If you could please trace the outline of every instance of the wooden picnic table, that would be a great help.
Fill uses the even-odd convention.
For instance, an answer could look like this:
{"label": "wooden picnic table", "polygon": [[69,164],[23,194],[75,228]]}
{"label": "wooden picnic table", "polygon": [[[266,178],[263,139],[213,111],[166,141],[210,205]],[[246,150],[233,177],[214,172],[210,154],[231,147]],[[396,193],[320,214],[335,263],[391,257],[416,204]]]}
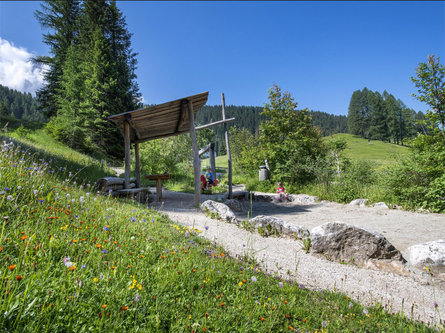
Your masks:
{"label": "wooden picnic table", "polygon": [[156,189],[158,198],[158,202],[162,200],[162,180],[165,180],[170,179],[170,175],[167,173],[163,174],[158,174],[146,175],[145,178],[149,180],[156,180]]}

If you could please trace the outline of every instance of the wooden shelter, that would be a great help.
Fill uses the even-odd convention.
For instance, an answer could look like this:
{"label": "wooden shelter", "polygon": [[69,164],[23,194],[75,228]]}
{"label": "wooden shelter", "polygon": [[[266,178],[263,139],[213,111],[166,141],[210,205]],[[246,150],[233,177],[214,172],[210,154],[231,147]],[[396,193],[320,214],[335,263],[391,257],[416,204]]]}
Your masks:
{"label": "wooden shelter", "polygon": [[130,167],[131,163],[130,156],[131,144],[134,144],[135,154],[135,165],[136,187],[140,188],[140,171],[139,144],[146,141],[161,138],[177,135],[190,132],[194,157],[195,197],[195,206],[198,206],[200,202],[200,175],[201,169],[195,131],[200,129],[234,120],[234,118],[228,119],[208,124],[195,128],[194,123],[195,118],[198,111],[202,106],[206,104],[208,97],[208,91],[151,107],[126,112],[110,116],[108,119],[116,124],[124,137],[125,153],[125,189],[128,189],[130,182]]}

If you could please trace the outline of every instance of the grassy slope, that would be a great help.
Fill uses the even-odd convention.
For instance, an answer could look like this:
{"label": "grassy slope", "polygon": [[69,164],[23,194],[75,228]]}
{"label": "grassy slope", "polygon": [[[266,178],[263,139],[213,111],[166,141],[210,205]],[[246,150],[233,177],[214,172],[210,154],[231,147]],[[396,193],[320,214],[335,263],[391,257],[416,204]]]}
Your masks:
{"label": "grassy slope", "polygon": [[39,129],[34,131],[27,131],[24,133],[15,132],[4,134],[5,139],[9,137],[19,141],[23,147],[37,156],[51,157],[49,158],[54,161],[62,168],[70,168],[70,170],[75,176],[88,182],[93,183],[102,177],[113,175],[116,173],[110,169],[104,164],[93,158],[84,154],[80,153],[57,141],[50,136],[42,129]]}
{"label": "grassy slope", "polygon": [[353,160],[359,160],[359,159],[372,161],[378,165],[383,166],[391,164],[400,156],[406,155],[410,148],[385,142],[373,140],[368,144],[368,140],[349,134],[336,134],[325,139],[329,140],[335,138],[343,138],[347,143],[347,147],[345,151],[346,156]]}
{"label": "grassy slope", "polygon": [[[387,143],[380,141],[373,140],[368,144],[368,140],[349,134],[340,133],[325,138],[326,140],[330,140],[334,138],[343,138],[347,143],[347,147],[345,151],[346,156],[353,160],[360,160],[358,159],[373,161],[376,165],[383,166],[389,165],[392,163],[400,156],[406,155],[410,151],[408,147]],[[216,167],[227,168],[227,155],[216,156]],[[209,166],[209,158],[203,159],[201,161],[203,167]]]}
{"label": "grassy slope", "polygon": [[285,281],[280,281],[261,272],[255,264],[249,261],[235,261],[225,255],[224,250],[198,237],[200,232],[173,225],[166,217],[139,204],[96,195],[81,181],[76,183],[68,170],[55,163],[69,159],[47,155],[36,160],[36,154],[10,145],[0,149],[0,214],[2,224],[0,234],[0,274],[4,283],[0,283],[0,331],[29,331],[34,332],[109,331],[192,332],[204,331],[237,332],[326,331],[430,331],[425,326],[411,322],[400,316],[391,316],[381,307],[364,308],[343,295],[326,292],[314,292]]}

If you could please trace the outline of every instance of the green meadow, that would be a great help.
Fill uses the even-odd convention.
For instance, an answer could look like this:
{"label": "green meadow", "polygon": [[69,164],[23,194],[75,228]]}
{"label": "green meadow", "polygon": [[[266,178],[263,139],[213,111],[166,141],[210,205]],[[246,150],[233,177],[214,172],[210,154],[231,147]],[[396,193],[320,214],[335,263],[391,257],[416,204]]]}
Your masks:
{"label": "green meadow", "polygon": [[345,155],[353,161],[362,160],[367,160],[372,162],[379,166],[386,166],[392,164],[400,158],[408,153],[409,149],[408,147],[398,145],[375,140],[368,141],[368,140],[362,138],[351,134],[341,133],[342,134],[337,134],[327,137],[326,140],[330,140],[334,138],[340,138],[345,140],[347,144],[347,148],[345,150]]}
{"label": "green meadow", "polygon": [[402,315],[389,313],[380,305],[365,307],[353,301],[346,295],[325,291],[313,291],[295,281],[285,281],[276,276],[266,274],[249,258],[230,258],[224,249],[200,237],[200,230],[182,227],[159,212],[148,209],[142,204],[101,194],[94,189],[93,177],[107,175],[107,170],[98,168],[99,163],[75,154],[67,148],[52,152],[44,151],[35,140],[33,145],[3,137],[0,144],[0,212],[1,220],[0,243],[0,273],[2,280],[0,287],[0,331],[9,332],[138,332],[287,332],[291,331],[326,332],[427,332],[433,330],[418,322],[410,321]]}

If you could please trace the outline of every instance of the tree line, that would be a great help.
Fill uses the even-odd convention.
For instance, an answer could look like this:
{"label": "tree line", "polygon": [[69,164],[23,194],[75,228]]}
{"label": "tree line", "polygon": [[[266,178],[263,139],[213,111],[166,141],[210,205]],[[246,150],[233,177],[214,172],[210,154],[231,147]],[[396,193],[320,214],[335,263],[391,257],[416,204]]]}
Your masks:
{"label": "tree line", "polygon": [[403,145],[406,140],[413,138],[419,133],[425,133],[426,127],[418,123],[425,120],[425,116],[421,111],[417,112],[412,109],[407,107],[400,99],[396,99],[393,95],[385,91],[381,95],[379,92],[368,90],[366,87],[361,90],[354,91],[351,98],[348,110],[348,129],[349,133],[359,135],[364,138],[379,140]]}
{"label": "tree line", "polygon": [[116,126],[107,120],[108,116],[140,107],[140,94],[136,80],[136,55],[131,48],[131,35],[127,29],[125,19],[114,1],[98,0],[64,1],[44,1],[41,5],[41,10],[36,10],[35,15],[42,28],[48,30],[43,35],[43,40],[50,48],[50,56],[39,56],[34,59],[34,63],[46,66],[45,84],[37,93],[37,99],[43,112],[49,119],[46,129],[53,136],[73,148],[86,152],[98,151],[114,158],[122,158],[123,154],[122,138]]}
{"label": "tree line", "polygon": [[[225,107],[226,114],[226,118],[235,118],[234,123],[229,123],[228,127],[245,128],[252,134],[258,133],[261,122],[265,121],[267,117],[263,112],[265,107],[257,106],[240,106],[230,105]],[[326,136],[338,133],[347,133],[347,117],[343,115],[335,115],[319,111],[308,111],[311,119],[312,125],[316,126],[320,132],[322,136]],[[205,105],[200,110],[197,115],[196,122],[201,125],[221,119],[221,105],[215,105],[211,106]],[[217,126],[213,128],[214,133],[215,149],[218,155],[222,155],[226,154],[226,148],[224,136],[224,130],[222,126]]]}
{"label": "tree line", "polygon": [[9,117],[31,121],[43,121],[45,116],[39,111],[37,102],[30,93],[23,93],[19,91],[0,85],[0,116],[3,119],[9,119]]}

